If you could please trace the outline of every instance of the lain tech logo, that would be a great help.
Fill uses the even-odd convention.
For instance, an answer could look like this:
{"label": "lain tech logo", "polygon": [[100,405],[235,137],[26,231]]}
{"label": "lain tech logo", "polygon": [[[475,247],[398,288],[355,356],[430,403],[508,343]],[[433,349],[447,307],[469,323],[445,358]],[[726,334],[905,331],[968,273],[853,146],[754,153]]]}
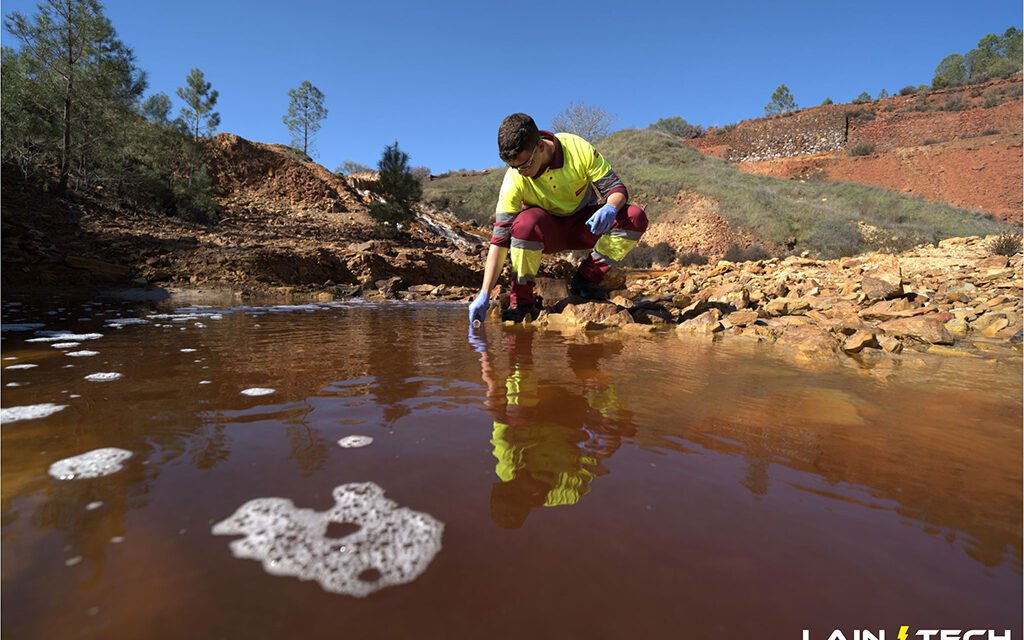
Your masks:
{"label": "lain tech logo", "polygon": [[[913,630],[908,626],[901,626],[898,632],[889,637],[901,640],[1012,640],[1011,630],[975,629],[966,630],[958,629],[917,629]],[[835,629],[828,635],[812,635],[809,629],[804,629],[801,640],[887,640],[887,634],[885,629],[851,629],[847,630]]]}

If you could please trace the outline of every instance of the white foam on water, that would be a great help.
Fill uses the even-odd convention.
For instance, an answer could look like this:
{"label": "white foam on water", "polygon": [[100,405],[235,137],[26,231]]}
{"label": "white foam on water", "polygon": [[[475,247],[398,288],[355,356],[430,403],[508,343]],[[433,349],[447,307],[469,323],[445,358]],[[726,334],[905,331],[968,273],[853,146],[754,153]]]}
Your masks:
{"label": "white foam on water", "polygon": [[[275,497],[254,499],[241,506],[232,516],[214,525],[211,532],[215,535],[242,535],[246,537],[230,542],[230,549],[235,557],[259,560],[268,574],[315,581],[327,592],[363,597],[387,587],[411,582],[422,574],[442,547],[444,524],[428,514],[401,507],[384,496],[384,490],[373,482],[343,484],[332,491],[336,505],[324,512],[298,508],[288,499]],[[326,537],[329,523],[346,523],[360,526],[358,530],[340,538]]]}
{"label": "white foam on water", "polygon": [[109,447],[93,450],[83,454],[63,459],[52,464],[48,471],[49,475],[57,479],[62,480],[93,478],[109,475],[122,470],[122,463],[132,456],[132,452],[122,449]]}
{"label": "white foam on water", "polygon": [[96,373],[85,376],[85,380],[93,382],[102,382],[118,380],[124,376],[120,373],[114,372],[99,372],[101,373]]}
{"label": "white foam on water", "polygon": [[126,539],[122,536],[115,536],[110,538],[110,543],[115,544],[119,544],[121,543]]}
{"label": "white foam on water", "polygon": [[69,398],[79,398],[82,397],[78,394],[71,394],[70,393]]}
{"label": "white foam on water", "polygon": [[12,388],[22,386],[22,383],[14,382],[10,382],[5,385],[6,387],[10,387]]}
{"label": "white foam on water", "polygon": [[82,344],[79,342],[61,342],[55,343],[49,345],[54,348],[61,349],[72,348],[80,346]]}
{"label": "white foam on water", "polygon": [[73,357],[86,357],[98,355],[99,352],[87,350],[79,350],[81,351],[67,352],[65,355]]}
{"label": "white foam on water", "polygon": [[73,368],[76,366],[72,364],[67,364],[69,365],[65,365],[61,368]]}
{"label": "white foam on water", "polygon": [[76,556],[69,558],[65,561],[65,565],[69,567],[79,564],[82,560],[82,556]]}
{"label": "white foam on water", "polygon": [[143,318],[111,318],[104,321],[107,326],[118,327],[140,324],[149,324],[151,321]]}
{"label": "white foam on water", "polygon": [[221,314],[215,314],[208,316],[209,319],[214,320],[218,320],[223,319],[223,315]]}
{"label": "white foam on water", "polygon": [[61,411],[68,406],[51,403],[38,404],[12,407],[0,409],[0,422],[5,424],[22,420],[40,419]]}
{"label": "white foam on water", "polygon": [[37,364],[19,364],[15,365],[10,365],[4,368],[6,370],[21,370],[34,368],[38,366]]}
{"label": "white foam on water", "polygon": [[95,501],[87,504],[85,508],[88,511],[92,511],[102,507],[104,503],[101,501]]}
{"label": "white foam on water", "polygon": [[19,358],[15,357],[11,356],[12,357],[4,357],[3,360],[6,361],[14,361],[18,359]]}
{"label": "white foam on water", "polygon": [[34,343],[43,342],[77,341],[98,339],[103,337],[103,334],[98,333],[76,334],[64,331],[60,332],[50,331],[37,331],[35,333],[44,337],[29,339],[26,342]]}
{"label": "white foam on water", "polygon": [[359,435],[352,435],[341,438],[337,444],[343,448],[359,448],[367,446],[373,442],[373,438],[369,436]]}
{"label": "white foam on water", "polygon": [[195,327],[200,328],[206,328],[207,325],[204,324],[200,322],[196,322],[194,325]]}
{"label": "white foam on water", "polygon": [[241,394],[248,396],[259,396],[270,395],[276,393],[276,389],[266,388],[248,388],[241,391]]}
{"label": "white foam on water", "polygon": [[46,324],[36,323],[4,323],[0,325],[0,331],[4,332],[11,331],[28,331],[42,328]]}
{"label": "white foam on water", "polygon": [[183,348],[179,350],[183,353],[189,353],[197,351],[196,349],[192,348]]}
{"label": "white foam on water", "polygon": [[211,384],[213,382],[208,380],[207,380],[203,380],[198,383],[201,385]]}

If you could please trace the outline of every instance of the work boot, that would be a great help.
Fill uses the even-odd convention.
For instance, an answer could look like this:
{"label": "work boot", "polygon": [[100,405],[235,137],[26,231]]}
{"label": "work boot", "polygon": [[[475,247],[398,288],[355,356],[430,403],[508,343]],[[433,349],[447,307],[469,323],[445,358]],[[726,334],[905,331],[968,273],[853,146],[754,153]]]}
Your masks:
{"label": "work boot", "polygon": [[530,321],[536,320],[542,309],[542,305],[543,299],[539,296],[535,296],[534,300],[528,304],[520,304],[515,306],[511,306],[502,313],[502,321],[512,321],[518,324],[522,322],[529,315]]}
{"label": "work boot", "polygon": [[573,295],[592,300],[608,300],[609,296],[608,291],[584,277],[579,271],[573,277],[569,285],[569,292]]}

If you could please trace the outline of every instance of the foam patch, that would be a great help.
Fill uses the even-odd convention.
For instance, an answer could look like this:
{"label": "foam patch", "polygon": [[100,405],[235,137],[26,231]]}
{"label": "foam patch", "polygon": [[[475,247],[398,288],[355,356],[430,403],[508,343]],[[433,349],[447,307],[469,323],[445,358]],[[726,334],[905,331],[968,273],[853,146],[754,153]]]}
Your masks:
{"label": "foam patch", "polygon": [[270,395],[276,393],[276,390],[268,388],[249,388],[241,391],[241,394],[248,396],[259,396]]}
{"label": "foam patch", "polygon": [[49,346],[59,349],[64,349],[77,347],[82,344],[79,342],[57,342],[59,343],[54,343]]}
{"label": "foam patch", "polygon": [[[411,582],[423,573],[440,550],[444,525],[430,515],[404,508],[385,498],[383,489],[372,482],[340,485],[332,491],[336,505],[324,512],[298,508],[288,499],[271,497],[254,499],[241,506],[231,517],[214,525],[211,532],[215,535],[242,535],[246,537],[229,543],[234,557],[259,560],[270,575],[293,576],[303,581],[314,580],[327,592],[363,597],[386,587]],[[359,530],[339,538],[327,537],[329,523],[359,525]]]}
{"label": "foam patch", "polygon": [[112,372],[102,372],[91,374],[85,376],[85,380],[93,382],[102,382],[118,380],[124,376],[120,373]]}
{"label": "foam patch", "polygon": [[110,447],[98,449],[76,456],[64,459],[54,463],[50,466],[48,471],[49,475],[57,479],[62,480],[93,478],[109,475],[122,470],[122,463],[133,455],[131,451]]}
{"label": "foam patch", "polygon": [[92,340],[102,338],[103,334],[98,333],[76,334],[68,332],[44,331],[37,331],[35,332],[43,337],[29,339],[25,341],[29,343],[50,342],[75,341]]}
{"label": "foam patch", "polygon": [[337,444],[343,448],[359,448],[367,446],[373,442],[373,438],[369,436],[359,435],[354,435],[341,438]]}
{"label": "foam patch", "polygon": [[6,370],[21,370],[34,368],[38,366],[37,364],[19,364],[15,365],[10,365],[4,368]]}
{"label": "foam patch", "polygon": [[113,318],[105,320],[105,323],[109,326],[118,327],[118,328],[129,325],[142,324],[147,324],[151,321],[141,318]]}
{"label": "foam patch", "polygon": [[46,417],[62,410],[68,406],[49,403],[31,405],[19,406],[0,409],[0,423],[9,423],[24,420],[38,419]]}
{"label": "foam patch", "polygon": [[98,352],[94,351],[86,350],[82,350],[78,351],[72,352],[67,352],[65,355],[73,357],[86,357],[98,355]]}

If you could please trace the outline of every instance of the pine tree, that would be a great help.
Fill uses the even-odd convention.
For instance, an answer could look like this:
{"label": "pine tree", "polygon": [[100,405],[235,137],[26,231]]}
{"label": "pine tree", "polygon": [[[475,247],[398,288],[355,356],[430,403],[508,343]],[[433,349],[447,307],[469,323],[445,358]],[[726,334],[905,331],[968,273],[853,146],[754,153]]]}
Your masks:
{"label": "pine tree", "polygon": [[219,113],[212,111],[218,99],[218,92],[212,89],[211,83],[206,81],[203,72],[197,68],[192,68],[186,79],[186,86],[177,88],[176,94],[186,104],[181,110],[180,119],[197,142],[202,136],[212,134],[220,122]]}
{"label": "pine tree", "polygon": [[787,85],[781,84],[776,89],[772,95],[771,100],[765,107],[765,114],[769,116],[782,114],[796,110],[798,107]]}
{"label": "pine tree", "polygon": [[372,203],[369,214],[380,223],[397,223],[410,221],[415,216],[411,206],[422,197],[422,184],[411,173],[408,154],[400,150],[397,141],[386,147],[378,164],[379,181],[385,202]]}
{"label": "pine tree", "polygon": [[[58,171],[58,193],[66,190],[74,166],[79,179],[85,179],[117,153],[135,102],[146,87],[145,75],[136,68],[133,51],[120,41],[97,0],[45,0],[38,5],[39,14],[31,20],[19,12],[13,12],[5,21],[5,28],[24,45],[19,52],[5,47],[3,54],[4,78],[3,94],[5,147],[12,142],[14,150],[33,148],[42,152],[35,159],[45,164],[51,156]],[[13,118],[15,109],[22,111],[21,117]],[[12,98],[14,109],[5,108]],[[3,157],[10,158],[5,148]],[[14,68],[7,74],[8,64]]]}
{"label": "pine tree", "polygon": [[292,145],[294,149],[301,150],[304,155],[309,155],[311,144],[310,140],[320,128],[320,121],[327,117],[327,110],[324,106],[324,94],[315,86],[308,81],[303,81],[298,88],[289,90],[290,103],[287,114],[283,117],[283,121],[292,135]]}

